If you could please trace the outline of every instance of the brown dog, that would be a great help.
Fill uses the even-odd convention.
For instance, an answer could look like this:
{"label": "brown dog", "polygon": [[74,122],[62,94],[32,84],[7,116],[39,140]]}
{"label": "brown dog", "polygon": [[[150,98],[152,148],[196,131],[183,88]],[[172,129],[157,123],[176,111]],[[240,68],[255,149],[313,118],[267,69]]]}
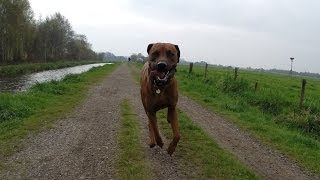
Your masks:
{"label": "brown dog", "polygon": [[173,139],[168,148],[167,151],[170,156],[174,152],[180,137],[176,107],[178,99],[177,82],[174,76],[176,70],[176,66],[179,61],[180,55],[180,51],[178,46],[168,43],[157,43],[153,44],[149,44],[147,50],[149,56],[147,61],[144,65],[142,69],[140,81],[141,87],[141,97],[144,108],[149,119],[149,132],[150,140],[149,144],[152,149],[156,144],[161,147],[163,146],[163,142],[160,136],[157,124],[156,112],[161,109],[168,108],[167,116],[167,120],[171,125],[173,132]]}

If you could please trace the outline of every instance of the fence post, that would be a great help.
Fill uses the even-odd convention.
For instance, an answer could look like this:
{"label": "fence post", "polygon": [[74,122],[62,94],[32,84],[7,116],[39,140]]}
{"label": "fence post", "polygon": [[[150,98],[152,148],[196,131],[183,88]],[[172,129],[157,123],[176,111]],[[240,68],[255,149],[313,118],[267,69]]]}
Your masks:
{"label": "fence post", "polygon": [[206,78],[207,76],[207,72],[208,64],[206,62],[205,69],[205,73],[204,77]]}
{"label": "fence post", "polygon": [[190,63],[189,71],[189,75],[192,71],[193,65],[193,63]]}
{"label": "fence post", "polygon": [[303,107],[305,92],[305,87],[307,82],[306,79],[302,79],[302,85],[301,89],[300,100],[299,107],[302,108]]}
{"label": "fence post", "polygon": [[238,76],[238,69],[240,68],[236,67],[235,69],[234,76],[234,80],[236,80]]}
{"label": "fence post", "polygon": [[258,82],[255,82],[255,87],[254,91],[256,92],[258,89]]}

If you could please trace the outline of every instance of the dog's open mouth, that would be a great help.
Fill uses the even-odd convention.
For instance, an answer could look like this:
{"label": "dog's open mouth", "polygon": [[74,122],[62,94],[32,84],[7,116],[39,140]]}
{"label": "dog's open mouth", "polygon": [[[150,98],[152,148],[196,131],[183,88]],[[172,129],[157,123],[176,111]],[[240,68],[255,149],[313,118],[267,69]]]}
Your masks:
{"label": "dog's open mouth", "polygon": [[152,70],[150,76],[152,77],[154,85],[159,86],[163,86],[167,84],[170,79],[170,71],[161,72],[157,70]]}

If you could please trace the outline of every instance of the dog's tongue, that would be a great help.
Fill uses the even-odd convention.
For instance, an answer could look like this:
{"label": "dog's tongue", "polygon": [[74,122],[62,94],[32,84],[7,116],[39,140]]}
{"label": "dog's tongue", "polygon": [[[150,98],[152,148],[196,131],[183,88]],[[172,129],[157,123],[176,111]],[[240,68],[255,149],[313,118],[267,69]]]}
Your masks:
{"label": "dog's tongue", "polygon": [[151,71],[150,76],[156,78],[154,77],[158,77],[162,79],[164,78],[166,73],[164,72],[160,72],[156,70],[152,70],[154,71]]}

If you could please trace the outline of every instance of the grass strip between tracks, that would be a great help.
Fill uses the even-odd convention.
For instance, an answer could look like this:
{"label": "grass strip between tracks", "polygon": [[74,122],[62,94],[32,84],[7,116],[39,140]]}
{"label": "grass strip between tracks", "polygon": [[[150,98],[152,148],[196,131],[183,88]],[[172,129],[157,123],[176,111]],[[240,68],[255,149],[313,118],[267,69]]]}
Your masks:
{"label": "grass strip between tracks", "polygon": [[121,104],[121,126],[120,131],[118,135],[119,149],[120,149],[118,162],[117,163],[117,179],[152,179],[150,174],[150,170],[147,165],[145,161],[146,157],[145,156],[144,149],[140,141],[139,132],[140,132],[138,122],[137,115],[133,113],[129,100],[125,99]]}

